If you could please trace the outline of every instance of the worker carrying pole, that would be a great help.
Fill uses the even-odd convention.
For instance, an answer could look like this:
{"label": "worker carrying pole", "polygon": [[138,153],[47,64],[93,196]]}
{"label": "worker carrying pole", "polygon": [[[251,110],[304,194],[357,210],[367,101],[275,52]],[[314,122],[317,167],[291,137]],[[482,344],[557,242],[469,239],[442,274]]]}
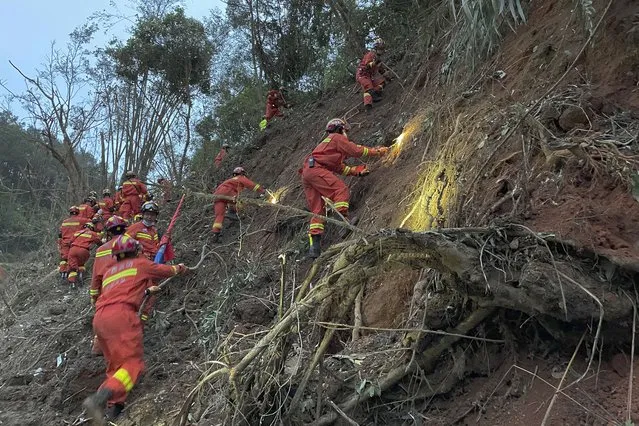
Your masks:
{"label": "worker carrying pole", "polygon": [[[380,157],[386,155],[389,149],[383,146],[372,148],[359,145],[349,140],[347,133],[351,126],[343,119],[336,118],[329,121],[326,126],[327,135],[305,160],[300,171],[309,210],[313,213],[322,215],[325,211],[325,204],[323,196],[332,201],[334,207],[344,218],[348,218],[349,200],[349,190],[345,183],[334,174],[338,173],[345,176],[364,176],[370,173],[367,165],[349,166],[344,163],[345,158],[356,157]],[[320,243],[321,236],[324,232],[324,220],[313,216],[310,222],[309,233],[310,245],[309,256],[316,259],[321,253]]]}

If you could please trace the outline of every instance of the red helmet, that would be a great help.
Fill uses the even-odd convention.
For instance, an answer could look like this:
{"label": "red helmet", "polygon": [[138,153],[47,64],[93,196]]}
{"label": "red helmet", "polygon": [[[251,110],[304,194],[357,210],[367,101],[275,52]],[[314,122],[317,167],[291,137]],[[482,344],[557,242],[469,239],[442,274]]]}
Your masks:
{"label": "red helmet", "polygon": [[119,216],[112,216],[106,221],[105,226],[106,230],[110,232],[119,230],[116,228],[120,227],[125,230],[127,223],[124,219]]}
{"label": "red helmet", "polygon": [[153,212],[157,214],[160,212],[158,204],[152,201],[147,201],[149,202],[146,202],[142,205],[141,210],[142,213],[147,212]]}
{"label": "red helmet", "polygon": [[140,244],[137,240],[127,235],[122,235],[117,237],[112,247],[112,255],[119,257],[120,254],[134,253],[138,251]]}
{"label": "red helmet", "polygon": [[233,171],[233,175],[245,175],[246,173],[243,167],[235,167]]}
{"label": "red helmet", "polygon": [[78,207],[74,205],[69,208],[69,213],[72,215],[77,215],[81,212],[80,211]]}
{"label": "red helmet", "polygon": [[351,129],[350,125],[344,120],[340,118],[336,118],[332,119],[327,123],[325,131],[328,133],[340,133],[343,131],[347,131]]}

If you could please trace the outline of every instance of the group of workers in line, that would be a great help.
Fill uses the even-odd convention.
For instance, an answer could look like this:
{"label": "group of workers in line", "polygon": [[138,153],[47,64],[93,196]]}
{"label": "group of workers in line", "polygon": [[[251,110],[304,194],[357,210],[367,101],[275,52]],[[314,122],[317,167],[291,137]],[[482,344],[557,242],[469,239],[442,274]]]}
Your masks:
{"label": "group of workers in line", "polygon": [[[100,245],[96,252],[90,289],[90,299],[96,310],[93,322],[95,352],[102,352],[106,361],[106,379],[95,393],[85,399],[83,405],[95,425],[104,425],[106,421],[115,419],[122,410],[126,399],[144,368],[143,349],[143,323],[148,317],[151,304],[144,305],[146,309],[139,313],[143,300],[159,291],[158,280],[189,271],[184,264],[167,265],[153,261],[161,243],[156,227],[159,208],[155,202],[149,200],[146,186],[132,172],[128,172],[117,197],[113,201],[107,189],[101,202],[91,199],[79,207],[71,206],[70,215],[62,224],[60,235],[61,257],[68,265],[66,276],[70,282],[81,273],[92,246]],[[388,147],[368,147],[356,144],[347,136],[351,126],[343,119],[335,118],[326,123],[326,135],[305,159],[299,170],[309,211],[319,216],[325,216],[327,201],[343,218],[348,219],[350,193],[347,185],[336,175],[351,176],[365,176],[371,172],[366,165],[349,166],[344,163],[347,158],[382,157],[388,153]],[[231,177],[216,187],[214,205],[215,218],[212,227],[214,242],[219,240],[225,218],[237,219],[236,198],[246,188],[263,196],[267,190],[247,177],[244,167],[235,167]],[[364,93],[364,105],[368,109],[380,98],[385,82],[383,65],[379,58],[384,49],[384,42],[377,38],[373,47],[362,59],[358,68],[356,78]],[[325,227],[324,220],[318,216],[311,218],[309,228],[309,256],[316,259],[321,253],[321,240]],[[279,90],[271,90],[268,94],[266,112],[260,125],[265,128],[272,117],[283,116],[280,107],[288,106]],[[216,168],[220,168],[229,150],[228,144],[224,144],[214,161]],[[170,200],[170,182],[160,180],[166,202]],[[94,228],[97,223],[103,223],[103,237]],[[100,220],[95,220],[96,204],[101,211]],[[141,220],[135,221],[136,214],[142,214]]]}

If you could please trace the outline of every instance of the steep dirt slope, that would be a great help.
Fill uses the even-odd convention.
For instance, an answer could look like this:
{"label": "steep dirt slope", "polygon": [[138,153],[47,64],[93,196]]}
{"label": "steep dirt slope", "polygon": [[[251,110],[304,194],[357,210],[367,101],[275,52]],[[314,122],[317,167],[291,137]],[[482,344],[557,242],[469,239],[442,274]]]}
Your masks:
{"label": "steep dirt slope", "polygon": [[[282,203],[303,209],[305,204],[298,171],[304,158],[321,139],[326,120],[346,113],[353,127],[350,138],[367,145],[390,145],[406,129],[403,147],[394,159],[372,162],[373,173],[364,178],[350,178],[352,214],[366,233],[399,226],[420,232],[429,228],[475,226],[512,221],[538,232],[548,232],[636,268],[639,251],[639,206],[630,193],[631,173],[637,170],[639,122],[639,32],[636,20],[639,8],[632,0],[614,1],[593,41],[571,69],[587,37],[571,10],[572,0],[549,0],[532,3],[527,23],[507,34],[499,50],[464,84],[447,85],[438,75],[442,61],[441,45],[422,63],[410,64],[410,58],[393,66],[403,79],[390,83],[382,101],[368,115],[360,105],[361,95],[351,83],[309,105],[295,105],[284,120],[278,120],[253,147],[235,156],[225,169],[241,163],[255,180],[270,188],[289,187]],[[201,272],[173,284],[157,305],[157,313],[146,332],[147,373],[131,396],[131,403],[118,425],[169,425],[203,372],[217,359],[232,361],[250,348],[250,343],[272,323],[279,302],[280,252],[290,254],[286,278],[301,281],[311,262],[304,258],[306,218],[247,205],[241,223],[232,224]],[[3,306],[0,351],[0,421],[8,425],[83,424],[80,403],[102,380],[102,359],[89,356],[91,314],[85,289],[69,289],[47,273],[55,262],[53,256],[37,260],[50,266],[8,265],[12,280],[4,284],[12,311]],[[535,320],[508,311],[485,326],[487,330],[505,323],[524,330],[511,347],[476,346],[449,351],[452,367],[465,360],[459,379],[449,390],[413,400],[373,401],[364,409],[350,414],[361,424],[540,424],[554,390],[543,381],[557,385],[576,345],[561,347],[542,330],[523,327]],[[625,419],[631,362],[628,345],[606,341],[596,372],[570,390],[572,400],[560,396],[550,424],[608,424]],[[415,319],[413,309],[421,273],[389,267],[386,273],[370,281],[364,290],[362,314],[364,325],[381,328],[400,327]],[[200,198],[190,197],[175,235],[179,259],[194,265],[213,218]],[[348,332],[333,341],[330,353],[372,354],[384,347],[382,358],[405,354],[404,336],[380,331],[348,346]],[[201,425],[221,424],[227,395],[208,391],[211,396],[195,404],[192,419]],[[346,369],[348,357],[326,361],[330,370]],[[638,413],[639,391],[634,380],[630,412]],[[580,351],[574,370],[584,371],[588,352]],[[546,99],[536,102],[566,71],[571,70]],[[340,241],[334,226],[329,228],[326,245]],[[436,319],[447,317],[448,302],[437,308]],[[595,1],[595,9],[600,14],[608,2]],[[502,138],[518,125],[508,139]]]}

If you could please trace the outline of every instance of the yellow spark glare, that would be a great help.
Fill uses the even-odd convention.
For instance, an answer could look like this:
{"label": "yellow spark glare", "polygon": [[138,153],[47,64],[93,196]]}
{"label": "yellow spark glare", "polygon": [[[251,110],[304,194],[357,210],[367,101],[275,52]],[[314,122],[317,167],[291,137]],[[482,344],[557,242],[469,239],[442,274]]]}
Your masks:
{"label": "yellow spark glare", "polygon": [[426,113],[422,112],[410,119],[403,129],[402,133],[395,139],[393,144],[390,147],[390,151],[387,156],[383,160],[385,164],[390,164],[395,162],[407,144],[407,143],[411,141],[413,137],[421,133],[424,123]]}
{"label": "yellow spark glare", "polygon": [[267,192],[269,196],[268,201],[272,204],[278,204],[280,201],[288,191],[289,187],[281,187],[274,191],[267,190]]}

